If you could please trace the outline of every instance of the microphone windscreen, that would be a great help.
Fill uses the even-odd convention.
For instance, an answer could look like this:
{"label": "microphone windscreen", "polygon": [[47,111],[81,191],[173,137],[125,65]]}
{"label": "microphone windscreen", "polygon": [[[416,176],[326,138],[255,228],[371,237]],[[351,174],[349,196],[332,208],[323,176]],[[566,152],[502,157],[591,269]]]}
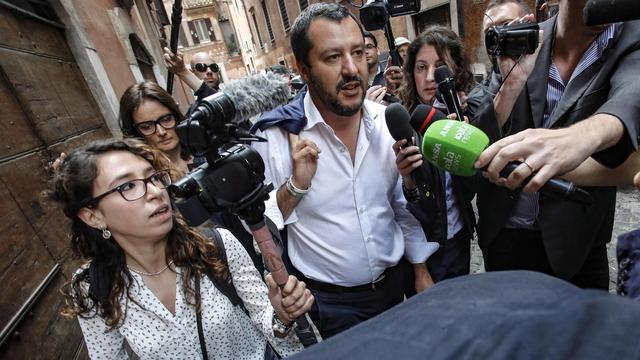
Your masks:
{"label": "microphone windscreen", "polygon": [[439,84],[448,79],[453,77],[451,72],[447,65],[442,65],[438,67],[437,67],[434,72],[434,78],[436,83]]}
{"label": "microphone windscreen", "polygon": [[410,116],[407,110],[399,103],[392,103],[385,110],[385,116],[387,127],[394,140],[398,141],[404,139],[411,140],[414,134],[410,124]]}
{"label": "microphone windscreen", "polygon": [[456,120],[440,120],[433,123],[426,131],[423,137],[422,149],[424,158],[439,168],[458,176],[473,176],[476,172],[474,164],[481,153],[489,144],[489,139],[487,135],[479,129],[472,125]]}
{"label": "microphone windscreen", "polygon": [[410,123],[413,129],[422,135],[433,122],[439,120],[446,119],[446,115],[434,107],[429,105],[421,104],[416,107],[411,116]]}
{"label": "microphone windscreen", "polygon": [[288,85],[288,79],[281,75],[270,72],[265,74],[259,74],[232,81],[224,88],[224,92],[233,103],[236,111],[236,115],[232,121],[237,124],[253,116],[273,109],[287,102],[290,95],[290,91]]}
{"label": "microphone windscreen", "polygon": [[628,21],[640,19],[640,1],[636,0],[589,0],[586,4],[583,11],[583,16],[585,25],[590,26],[600,25],[612,23]]}

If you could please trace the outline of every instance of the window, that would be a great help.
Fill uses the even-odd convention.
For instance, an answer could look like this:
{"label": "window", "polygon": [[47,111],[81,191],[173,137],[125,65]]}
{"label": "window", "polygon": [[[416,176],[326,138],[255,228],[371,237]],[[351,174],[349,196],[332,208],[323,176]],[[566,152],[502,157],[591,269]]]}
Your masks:
{"label": "window", "polygon": [[216,39],[211,22],[208,18],[202,18],[188,21],[188,25],[190,32],[191,37],[195,46],[201,43],[207,43],[212,41],[216,41]]}
{"label": "window", "polygon": [[299,0],[299,4],[300,8],[301,11],[305,10],[308,6],[309,4],[307,0]]}
{"label": "window", "polygon": [[273,32],[273,31],[270,20],[268,11],[266,6],[266,2],[263,0],[261,2],[262,9],[264,13],[266,23],[271,43],[275,43],[275,38]]}
{"label": "window", "polygon": [[288,16],[286,6],[285,0],[278,0],[279,6],[280,11],[283,24],[283,25],[285,32],[289,30],[290,29],[290,25]]}
{"label": "window", "polygon": [[154,81],[155,83],[156,79],[153,70],[153,62],[151,57],[147,51],[143,44],[136,34],[132,33],[129,36],[129,40],[137,63],[140,70],[145,80]]}
{"label": "window", "polygon": [[194,25],[197,35],[199,39],[200,43],[210,42],[211,41],[208,30],[207,25],[204,20],[206,19],[198,19],[193,21]]}
{"label": "window", "polygon": [[254,8],[251,8],[249,11],[251,14],[252,19],[254,24],[254,26],[259,43],[260,47],[263,48],[264,46],[264,44],[260,31],[257,21]]}
{"label": "window", "polygon": [[240,51],[238,47],[235,34],[228,19],[223,21],[219,22],[223,35],[223,37],[229,53],[229,56],[235,56],[240,55]]}
{"label": "window", "polygon": [[184,29],[181,25],[180,28],[178,40],[178,48],[186,47],[189,46],[185,31],[182,30]]}

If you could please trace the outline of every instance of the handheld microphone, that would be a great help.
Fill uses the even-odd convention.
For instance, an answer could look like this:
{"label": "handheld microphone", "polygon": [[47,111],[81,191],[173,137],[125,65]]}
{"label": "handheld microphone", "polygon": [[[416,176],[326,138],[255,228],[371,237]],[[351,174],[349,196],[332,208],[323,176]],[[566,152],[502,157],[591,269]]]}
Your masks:
{"label": "handheld microphone", "polygon": [[423,135],[429,126],[434,122],[438,120],[446,119],[446,115],[434,107],[429,105],[421,104],[416,107],[411,116],[410,123],[413,129],[417,131],[421,135]]}
{"label": "handheld microphone", "polygon": [[[422,148],[424,158],[438,167],[449,172],[454,175],[463,176],[474,176],[477,171],[474,166],[476,161],[482,152],[489,144],[489,138],[478,128],[460,121],[450,120],[441,120],[433,123],[424,133]],[[557,178],[552,178],[540,188],[539,192],[548,195],[584,204],[591,204],[594,200],[588,192],[563,179]],[[521,164],[518,162],[511,162],[499,173],[503,177],[507,177]],[[527,182],[535,175],[533,174],[524,181]]]}
{"label": "handheld microphone", "polygon": [[640,2],[637,0],[589,0],[586,4],[583,11],[583,17],[585,25],[592,26],[640,19]]}
{"label": "handheld microphone", "polygon": [[[385,116],[388,129],[392,137],[397,141],[404,139],[408,140],[406,146],[416,145],[413,140],[414,132],[410,125],[410,116],[407,110],[399,103],[393,103],[388,106],[385,111]],[[426,198],[430,195],[430,187],[427,181],[427,177],[423,172],[422,167],[420,167],[411,171],[411,177],[419,190],[421,197]]]}
{"label": "handheld microphone", "polygon": [[434,76],[437,85],[437,89],[441,95],[449,113],[455,113],[458,120],[462,121],[464,120],[461,106],[459,102],[453,77],[447,65],[441,65],[435,69]]}

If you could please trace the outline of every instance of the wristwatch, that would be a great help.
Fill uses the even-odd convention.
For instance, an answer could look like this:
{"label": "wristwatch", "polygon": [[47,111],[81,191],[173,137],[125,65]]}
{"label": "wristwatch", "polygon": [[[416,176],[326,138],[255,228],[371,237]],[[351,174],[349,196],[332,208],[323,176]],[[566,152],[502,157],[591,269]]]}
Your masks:
{"label": "wristwatch", "polygon": [[408,202],[415,202],[419,200],[420,198],[420,192],[418,188],[408,189],[405,185],[403,181],[402,183],[402,187],[403,193],[405,197]]}
{"label": "wristwatch", "polygon": [[284,337],[289,334],[293,327],[294,322],[289,325],[284,324],[279,318],[277,314],[274,309],[272,320],[272,327],[275,335],[279,337]]}

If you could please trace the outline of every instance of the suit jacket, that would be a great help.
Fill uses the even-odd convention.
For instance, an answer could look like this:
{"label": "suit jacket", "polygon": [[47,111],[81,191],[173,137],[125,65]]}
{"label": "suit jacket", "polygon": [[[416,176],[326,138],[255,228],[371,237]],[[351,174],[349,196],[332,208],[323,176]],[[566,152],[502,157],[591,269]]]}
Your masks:
{"label": "suit jacket", "polygon": [[[640,21],[624,22],[619,34],[614,38],[602,57],[569,83],[557,107],[549,119],[552,128],[565,127],[585,119],[597,113],[606,113],[619,117],[626,129],[626,134],[618,144],[593,156],[608,167],[621,164],[633,149],[637,149],[640,117],[640,79],[637,74],[640,70]],[[591,247],[607,243],[611,238],[615,205],[616,188],[611,187],[592,187],[586,188],[594,198],[594,205],[586,206],[541,195],[538,222],[547,255],[555,275],[568,280],[579,271]],[[556,16],[541,24],[545,38],[533,71],[515,104],[510,118],[502,129],[497,124],[491,98],[486,101],[473,123],[487,133],[492,142],[528,128],[542,127],[548,82],[548,75],[555,32]],[[479,220],[479,245],[485,250],[503,227],[515,206],[519,192],[496,186],[485,181],[480,181],[477,188]],[[498,90],[494,87],[492,93]]]}

